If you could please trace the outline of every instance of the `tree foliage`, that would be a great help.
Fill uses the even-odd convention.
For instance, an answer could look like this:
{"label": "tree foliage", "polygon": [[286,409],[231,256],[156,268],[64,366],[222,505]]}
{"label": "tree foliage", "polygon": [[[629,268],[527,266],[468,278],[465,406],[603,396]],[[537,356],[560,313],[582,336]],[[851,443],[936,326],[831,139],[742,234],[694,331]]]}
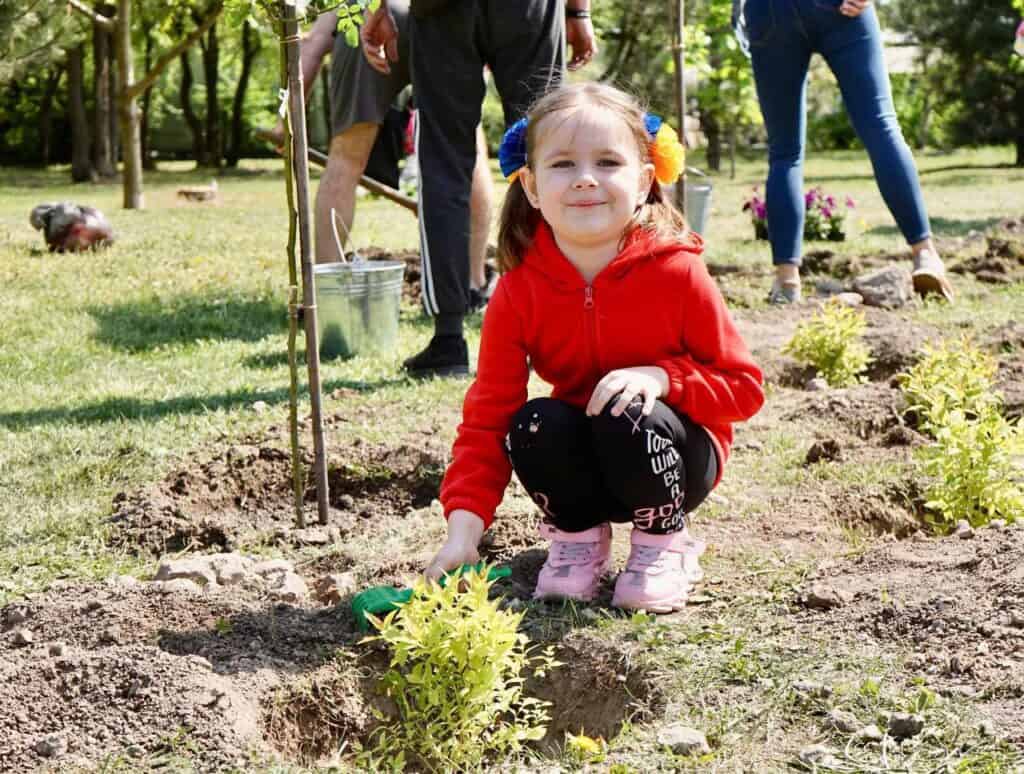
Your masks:
{"label": "tree foliage", "polygon": [[1024,166],[1024,60],[1012,52],[1014,36],[1024,4],[1021,0],[893,0],[888,5],[886,16],[892,27],[907,36],[911,41],[933,53],[937,60],[927,84],[936,94],[937,102],[948,107],[951,139],[955,144],[1014,143],[1017,150],[1017,166]]}

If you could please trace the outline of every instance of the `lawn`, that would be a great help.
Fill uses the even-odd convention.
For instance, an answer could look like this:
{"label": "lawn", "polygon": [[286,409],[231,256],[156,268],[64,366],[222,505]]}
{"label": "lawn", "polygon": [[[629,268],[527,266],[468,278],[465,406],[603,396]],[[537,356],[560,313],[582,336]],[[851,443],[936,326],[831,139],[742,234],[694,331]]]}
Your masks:
{"label": "lawn", "polygon": [[[739,432],[737,452],[714,499],[697,516],[696,527],[709,538],[708,583],[699,603],[671,618],[622,617],[602,602],[581,608],[528,603],[528,580],[542,559],[529,497],[512,487],[489,556],[515,568],[508,594],[526,610],[523,630],[535,639],[606,660],[635,694],[635,702],[603,708],[588,734],[609,736],[608,759],[593,770],[657,770],[1020,771],[1024,734],[1024,639],[1005,617],[1024,608],[1024,580],[1008,557],[1024,558],[1024,530],[981,535],[973,542],[917,536],[919,509],[891,494],[912,489],[911,450],[887,446],[866,427],[887,412],[892,371],[856,388],[815,396],[788,380],[781,347],[813,303],[794,310],[767,309],[764,300],[771,273],[767,243],[756,241],[742,203],[765,172],[762,158],[743,158],[734,179],[716,175],[706,254],[769,381],[767,409]],[[185,472],[194,482],[243,447],[284,448],[288,397],[284,183],[278,163],[252,162],[220,178],[217,204],[190,204],[175,197],[178,186],[206,182],[208,174],[169,164],[145,177],[146,210],[122,211],[119,185],[70,186],[66,169],[0,171],[0,331],[0,612],[24,604],[76,648],[88,639],[69,596],[108,599],[110,576],[152,577],[159,556],[120,536],[110,517],[124,501],[155,501],[158,489],[185,522],[197,497],[175,500],[168,483]],[[285,540],[286,520],[215,543],[186,543],[179,550],[226,548],[294,561],[315,574],[350,570],[362,584],[408,579],[442,534],[433,498],[467,383],[456,379],[417,384],[402,378],[397,365],[427,341],[431,327],[415,306],[405,304],[396,352],[322,364],[333,485],[356,501],[333,512],[338,528],[327,544]],[[311,766],[346,734],[299,744],[300,725],[275,725],[312,681],[326,685],[345,669],[331,653],[359,648],[349,620],[318,636],[312,614],[295,623],[309,651],[253,699],[265,736],[289,763],[272,763],[258,743],[209,763],[207,735],[181,720],[185,741],[140,742],[138,756],[111,742],[76,766],[144,768],[164,756],[187,768]],[[986,251],[986,236],[1024,215],[1024,169],[1013,168],[1011,148],[986,148],[917,155],[934,231],[951,263]],[[958,304],[916,303],[897,312],[870,311],[868,334],[876,356],[895,350],[905,365],[925,339],[970,332],[998,354],[1009,395],[1024,382],[1024,282],[990,284],[957,274]],[[905,252],[861,152],[816,154],[807,165],[807,183],[857,201],[847,242],[807,245],[866,263]],[[33,205],[63,198],[99,207],[113,223],[118,242],[104,253],[51,255],[27,222]],[[207,651],[165,642],[177,619],[153,614],[122,644],[168,654],[200,653],[220,676],[238,675],[223,625],[242,632],[241,597],[219,602],[204,598],[189,625],[210,635]],[[416,220],[385,200],[360,201],[354,244],[396,252],[417,250]],[[855,714],[861,727],[907,711],[926,718],[927,730],[902,743],[853,742],[826,719],[836,708]],[[286,504],[278,478],[287,465],[269,463],[252,474],[264,490],[234,474],[232,499],[204,499],[204,512]],[[703,730],[712,746],[704,757],[676,755],[658,734],[675,719]],[[851,589],[852,601],[822,612],[802,604],[810,583],[823,581]],[[803,464],[810,443],[835,438],[845,454],[818,467]],[[565,731],[588,714],[555,704]],[[948,659],[966,653],[974,667],[957,672]],[[244,604],[273,611],[254,590]],[[579,688],[588,702],[613,689]],[[471,352],[477,342],[480,317],[470,318]],[[940,593],[951,599],[945,613],[930,606]],[[958,617],[989,629],[957,630]],[[572,768],[572,755],[555,751],[557,763]],[[8,625],[0,649],[13,654]],[[829,747],[816,758],[806,751],[815,743]]]}

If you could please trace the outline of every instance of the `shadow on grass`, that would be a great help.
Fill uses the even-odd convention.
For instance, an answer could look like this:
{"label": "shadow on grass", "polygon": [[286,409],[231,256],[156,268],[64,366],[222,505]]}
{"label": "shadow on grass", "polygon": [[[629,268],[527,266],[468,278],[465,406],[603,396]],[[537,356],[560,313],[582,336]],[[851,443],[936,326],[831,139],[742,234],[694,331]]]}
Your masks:
{"label": "shadow on grass", "polygon": [[[930,218],[933,233],[938,237],[949,236],[965,236],[972,231],[983,231],[1000,223],[1003,219],[999,217],[961,219],[938,217]],[[886,225],[869,228],[867,232],[873,235],[899,235],[899,229],[894,225]]]}
{"label": "shadow on grass", "polygon": [[174,344],[186,344],[201,340],[234,340],[256,342],[271,334],[286,330],[286,306],[278,300],[236,297],[182,296],[168,300],[152,298],[111,305],[90,307],[88,312],[96,320],[98,328],[95,339],[111,347],[132,352],[143,352]]}
{"label": "shadow on grass", "polygon": [[[1011,164],[995,164],[985,165],[958,164],[940,167],[926,168],[918,168],[919,176],[923,178],[933,175],[955,171],[980,172],[1003,170],[1007,171],[1022,169]],[[845,174],[823,174],[805,176],[805,185],[822,184],[832,182],[875,180],[875,176],[872,171],[867,173]],[[957,176],[954,182],[947,184],[962,185],[966,182],[977,182],[977,178],[970,175]],[[946,181],[932,181],[927,185],[947,185]],[[865,154],[865,168],[869,169],[867,156]]]}
{"label": "shadow on grass", "polygon": [[[288,403],[289,393],[286,388],[260,391],[241,390],[206,396],[186,395],[164,400],[148,400],[131,397],[114,397],[76,407],[57,407],[0,413],[0,426],[16,431],[47,424],[65,424],[90,425],[123,420],[155,421],[169,415],[202,413],[211,411],[235,409],[259,401],[272,405]],[[321,391],[325,394],[340,388],[369,393],[388,386],[407,384],[407,378],[391,377],[372,381],[360,381],[348,379],[336,379],[323,382]],[[306,393],[306,387],[300,384],[300,394]]]}

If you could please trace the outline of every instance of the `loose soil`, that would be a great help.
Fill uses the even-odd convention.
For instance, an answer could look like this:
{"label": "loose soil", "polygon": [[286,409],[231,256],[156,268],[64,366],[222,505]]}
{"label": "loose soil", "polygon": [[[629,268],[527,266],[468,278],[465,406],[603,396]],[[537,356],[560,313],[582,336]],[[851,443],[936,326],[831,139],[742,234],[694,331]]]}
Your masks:
{"label": "loose soil", "polygon": [[[327,433],[331,503],[330,526],[295,530],[288,442],[284,429],[197,450],[160,481],[114,497],[108,535],[112,547],[147,558],[235,551],[287,556],[310,586],[325,575],[345,573],[351,583],[334,606],[310,596],[294,603],[277,602],[263,580],[193,591],[169,591],[156,583],[117,580],[59,585],[0,610],[0,771],[62,770],[120,762],[143,771],[187,759],[200,771],[243,769],[276,759],[306,766],[335,760],[395,710],[375,689],[387,655],[363,643],[348,606],[354,591],[380,584],[405,585],[419,572],[442,535],[443,523],[435,498],[450,451],[436,433],[438,417],[425,417],[404,437],[372,444],[340,431],[349,419],[344,411],[329,415]],[[811,374],[779,351],[814,306],[736,311],[739,327],[766,375],[770,395],[762,413],[738,429],[730,479],[695,516],[694,528],[708,543],[707,580],[684,612],[661,619],[652,637],[706,637],[708,659],[722,631],[740,631],[749,623],[729,611],[760,598],[761,647],[787,653],[826,631],[839,650],[863,647],[907,657],[899,669],[908,684],[920,677],[936,690],[971,701],[1009,743],[1024,746],[1024,527],[981,530],[971,539],[925,536],[924,490],[913,452],[928,441],[917,432],[893,376],[915,364],[922,342],[938,339],[940,332],[905,313],[865,309],[873,362],[862,385],[814,393],[804,389]],[[513,570],[493,591],[525,614],[522,629],[536,643],[554,645],[562,667],[528,684],[528,693],[552,702],[552,723],[540,749],[556,755],[567,731],[612,739],[626,724],[657,729],[670,721],[688,687],[676,685],[643,644],[647,624],[609,609],[614,576],[606,578],[593,605],[566,606],[530,600],[547,549],[537,532],[538,514],[526,492],[513,480],[480,554]],[[976,334],[999,359],[999,383],[1008,416],[1024,413],[1024,325],[1011,323]],[[960,268],[981,278],[1001,260],[1015,282],[1022,226],[1014,220],[996,235],[962,240]],[[700,697],[710,712],[757,700],[758,682],[724,678]],[[841,279],[888,262],[889,256],[838,257],[824,252],[808,256],[809,269]],[[406,261],[407,298],[413,299],[419,256],[369,249],[365,257]],[[837,604],[807,604],[814,584],[834,590]],[[613,552],[618,567],[628,551],[627,530],[618,528]],[[744,270],[719,265],[718,281],[741,282]],[[315,497],[308,478],[302,494],[312,523]],[[712,739],[717,746],[730,738],[726,727]]]}

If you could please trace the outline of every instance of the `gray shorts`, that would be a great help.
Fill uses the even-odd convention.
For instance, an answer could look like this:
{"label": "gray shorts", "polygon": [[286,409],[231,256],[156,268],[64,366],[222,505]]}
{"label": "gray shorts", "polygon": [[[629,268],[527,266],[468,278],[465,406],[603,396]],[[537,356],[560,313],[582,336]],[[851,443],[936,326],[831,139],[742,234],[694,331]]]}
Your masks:
{"label": "gray shorts", "polygon": [[408,15],[408,0],[389,0],[388,5],[395,19],[399,34],[399,61],[391,64],[391,73],[387,75],[380,74],[368,64],[360,46],[350,47],[342,34],[336,35],[333,49],[330,79],[331,126],[334,135],[340,134],[357,123],[382,123],[387,112],[398,96],[411,83],[410,68]]}

